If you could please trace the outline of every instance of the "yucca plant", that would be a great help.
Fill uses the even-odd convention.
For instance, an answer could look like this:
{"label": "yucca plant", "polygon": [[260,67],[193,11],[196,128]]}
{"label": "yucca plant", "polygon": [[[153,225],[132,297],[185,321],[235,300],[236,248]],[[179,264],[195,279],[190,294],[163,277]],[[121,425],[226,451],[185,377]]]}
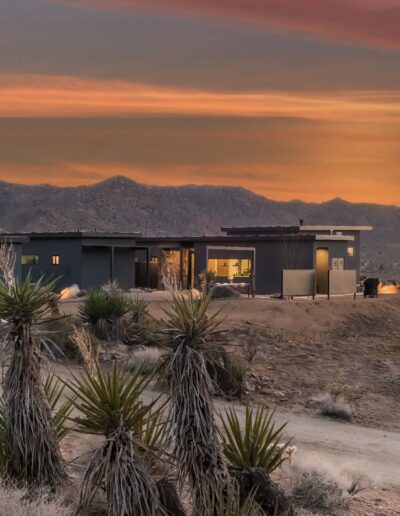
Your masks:
{"label": "yucca plant", "polygon": [[4,413],[4,452],[5,456],[4,471],[7,476],[18,483],[39,486],[54,486],[60,483],[65,475],[58,443],[57,432],[51,413],[51,409],[41,381],[41,353],[42,337],[37,327],[49,318],[49,303],[55,283],[48,283],[42,278],[32,284],[29,274],[25,279],[10,286],[0,282],[0,317],[9,323],[5,340],[11,352],[10,365],[5,376],[3,396]]}
{"label": "yucca plant", "polygon": [[256,501],[256,490],[253,490],[243,501],[241,498],[240,489],[235,482],[232,482],[224,492],[219,494],[216,501],[205,500],[205,505],[204,516],[264,516],[265,514]]}
{"label": "yucca plant", "polygon": [[151,453],[150,447],[157,440],[154,423],[157,417],[156,400],[146,406],[140,398],[149,381],[138,368],[129,377],[119,365],[115,364],[111,371],[105,372],[97,365],[96,376],[85,370],[79,378],[73,376],[73,382],[69,386],[75,397],[71,401],[81,415],[74,419],[79,432],[104,436],[103,444],[94,451],[87,467],[81,487],[78,514],[86,514],[90,503],[100,486],[105,486],[109,516],[159,516],[160,505],[157,487],[142,456],[143,452]]}
{"label": "yucca plant", "polygon": [[218,313],[208,314],[211,297],[197,298],[190,293],[186,296],[175,291],[171,305],[165,311],[168,318],[164,323],[165,327],[163,331],[168,337],[172,351],[165,369],[171,399],[169,417],[173,445],[172,453],[178,467],[178,478],[182,484],[187,479],[191,490],[193,501],[193,514],[202,516],[206,499],[216,499],[217,494],[224,491],[227,483],[228,474],[221,451],[214,413],[213,401],[211,395],[212,387],[204,356],[210,348],[210,338],[217,333],[219,324]]}
{"label": "yucca plant", "polygon": [[145,299],[139,295],[137,295],[131,300],[130,307],[130,313],[131,319],[134,324],[140,324],[144,317],[149,315],[148,310],[149,303]]}
{"label": "yucca plant", "polygon": [[126,298],[121,294],[113,291],[109,292],[100,289],[90,292],[80,306],[79,312],[82,321],[89,324],[92,331],[99,339],[110,341],[123,340],[126,335],[129,321],[128,317],[131,307],[130,300]]}
{"label": "yucca plant", "polygon": [[52,373],[49,373],[44,383],[44,391],[50,407],[53,423],[54,424],[58,441],[60,441],[66,436],[70,429],[65,425],[70,417],[73,407],[73,403],[69,400],[63,401],[60,405],[60,401],[65,389],[65,384]]}
{"label": "yucca plant", "polygon": [[[64,390],[64,385],[60,380],[56,378],[54,374],[50,373],[46,378],[43,386],[45,395],[50,407],[53,423],[56,431],[57,441],[59,442],[65,437],[69,430],[66,423],[72,411],[72,403],[67,400],[60,404],[60,400]],[[6,453],[5,442],[5,427],[6,429],[4,414],[4,401],[1,397],[0,402],[0,471],[5,472]]]}
{"label": "yucca plant", "polygon": [[286,423],[277,428],[273,419],[274,411],[269,411],[261,407],[255,410],[247,405],[245,415],[245,420],[242,430],[239,418],[235,409],[230,408],[225,411],[225,417],[221,415],[222,429],[220,432],[222,443],[223,451],[227,459],[232,466],[243,469],[252,468],[261,468],[268,474],[272,473],[275,469],[279,468],[284,461],[286,448],[289,446],[289,442],[282,443],[282,436]]}

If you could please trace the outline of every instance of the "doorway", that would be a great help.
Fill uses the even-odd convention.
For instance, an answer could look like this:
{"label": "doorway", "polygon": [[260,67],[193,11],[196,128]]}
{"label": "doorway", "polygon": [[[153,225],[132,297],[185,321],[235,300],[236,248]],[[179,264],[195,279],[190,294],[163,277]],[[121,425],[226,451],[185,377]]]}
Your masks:
{"label": "doorway", "polygon": [[329,284],[329,249],[325,248],[317,248],[316,253],[316,288],[317,294],[328,294]]}

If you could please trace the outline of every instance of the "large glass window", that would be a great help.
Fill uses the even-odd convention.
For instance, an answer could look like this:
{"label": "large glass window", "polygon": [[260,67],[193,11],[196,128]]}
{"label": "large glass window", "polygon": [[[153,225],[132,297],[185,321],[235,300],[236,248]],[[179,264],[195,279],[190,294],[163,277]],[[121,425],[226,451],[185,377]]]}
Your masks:
{"label": "large glass window", "polygon": [[234,278],[241,277],[249,277],[251,273],[251,259],[231,259],[210,258],[208,261],[208,271],[213,273],[218,277],[224,277],[230,280]]}
{"label": "large glass window", "polygon": [[21,258],[21,264],[24,265],[34,265],[39,263],[39,256],[37,255],[22,255]]}

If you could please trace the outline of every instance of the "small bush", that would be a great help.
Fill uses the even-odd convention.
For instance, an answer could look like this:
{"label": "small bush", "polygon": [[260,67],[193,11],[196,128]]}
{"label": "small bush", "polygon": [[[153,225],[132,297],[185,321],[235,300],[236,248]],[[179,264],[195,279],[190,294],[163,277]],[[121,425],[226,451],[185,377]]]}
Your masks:
{"label": "small bush", "polygon": [[89,324],[95,336],[102,340],[111,341],[121,340],[125,339],[129,325],[128,316],[131,306],[130,301],[121,294],[114,292],[109,292],[102,290],[96,290],[89,293],[86,299],[81,304],[79,311],[82,321]]}
{"label": "small bush", "polygon": [[320,397],[315,400],[315,404],[318,410],[321,415],[338,419],[350,422],[352,421],[353,414],[351,405],[341,396],[335,396],[330,393],[328,393]]}
{"label": "small bush", "polygon": [[154,373],[159,367],[162,360],[163,352],[160,348],[150,347],[143,347],[135,350],[131,354],[128,363],[128,368],[131,370],[140,367],[142,371],[146,374],[150,373]]}
{"label": "small bush", "polygon": [[338,514],[338,511],[346,509],[348,498],[346,494],[335,481],[330,479],[323,473],[316,470],[311,471],[302,473],[296,480],[292,489],[292,497],[294,505],[313,511],[318,511],[319,514]]}
{"label": "small bush", "polygon": [[223,452],[231,465],[240,468],[262,468],[268,475],[280,467],[287,457],[285,453],[287,447],[289,443],[282,444],[282,435],[286,424],[276,428],[273,418],[275,412],[262,408],[254,409],[250,407],[246,407],[245,420],[243,430],[241,428],[239,418],[235,410],[231,408],[225,411],[225,417],[221,416],[222,425],[223,429],[220,433],[222,442]]}
{"label": "small bush", "polygon": [[229,371],[233,378],[236,386],[235,392],[231,393],[240,398],[245,394],[245,382],[246,376],[248,369],[247,364],[243,361],[239,359],[233,359],[231,363]]}

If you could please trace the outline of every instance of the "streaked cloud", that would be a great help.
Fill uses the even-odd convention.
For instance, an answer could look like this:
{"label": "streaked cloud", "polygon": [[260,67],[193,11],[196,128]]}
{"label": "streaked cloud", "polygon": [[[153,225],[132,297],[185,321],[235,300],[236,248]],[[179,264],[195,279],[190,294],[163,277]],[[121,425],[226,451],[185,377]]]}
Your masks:
{"label": "streaked cloud", "polygon": [[313,34],[319,37],[364,43],[396,49],[400,49],[400,0],[251,0],[247,1],[239,0],[167,0],[112,0],[62,0],[68,3],[97,9],[126,10],[150,9],[189,14],[210,16],[222,18],[230,18],[262,24],[280,29],[291,29],[303,31]]}
{"label": "streaked cloud", "polygon": [[0,119],[0,179],[28,183],[50,183],[62,185],[72,185],[92,183],[119,173],[146,184],[176,185],[185,183],[239,185],[271,198],[280,199],[302,198],[311,201],[320,201],[339,196],[352,200],[399,204],[399,175],[400,147],[398,143],[400,124],[386,124],[314,121],[298,119],[227,117],[151,117],[128,118],[28,118]]}
{"label": "streaked cloud", "polygon": [[271,117],[289,117],[315,120],[397,122],[400,118],[400,92],[371,91],[357,92],[300,92],[270,91],[228,92],[162,87],[118,81],[109,81],[47,76],[2,76],[0,80],[0,116],[7,117],[121,116],[144,115],[173,115]]}

